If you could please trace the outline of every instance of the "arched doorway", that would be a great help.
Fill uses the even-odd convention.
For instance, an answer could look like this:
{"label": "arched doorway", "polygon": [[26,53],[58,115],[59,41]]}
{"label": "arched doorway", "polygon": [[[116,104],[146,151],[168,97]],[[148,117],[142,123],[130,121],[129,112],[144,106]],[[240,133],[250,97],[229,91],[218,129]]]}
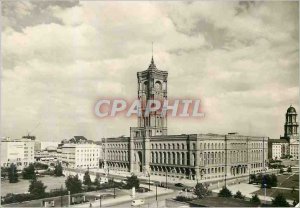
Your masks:
{"label": "arched doorway", "polygon": [[139,171],[142,172],[143,170],[143,156],[141,151],[138,151],[138,157]]}

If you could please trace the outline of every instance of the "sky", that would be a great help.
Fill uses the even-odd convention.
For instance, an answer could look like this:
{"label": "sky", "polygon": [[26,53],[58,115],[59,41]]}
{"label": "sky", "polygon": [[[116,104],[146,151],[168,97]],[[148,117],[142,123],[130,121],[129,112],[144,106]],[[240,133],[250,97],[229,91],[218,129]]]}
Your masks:
{"label": "sky", "polygon": [[152,51],[152,43],[154,41],[153,54],[157,69],[168,71],[168,98],[189,98],[201,99],[202,107],[205,117],[201,119],[187,118],[168,118],[168,134],[220,133],[237,132],[244,135],[263,136],[278,138],[282,135],[286,110],[292,104],[299,112],[299,31],[298,2],[223,2],[219,1],[211,2],[199,1],[177,2],[119,2],[87,1],[83,2],[65,1],[42,1],[2,1],[2,29],[1,120],[1,137],[19,138],[29,133],[44,141],[57,141],[71,138],[76,135],[82,135],[89,139],[97,140],[106,137],[129,136],[129,128],[137,125],[137,119],[120,116],[102,119],[96,117],[93,109],[96,102],[102,98],[116,98],[133,99],[137,97],[137,80],[136,73],[147,69],[150,63]]}

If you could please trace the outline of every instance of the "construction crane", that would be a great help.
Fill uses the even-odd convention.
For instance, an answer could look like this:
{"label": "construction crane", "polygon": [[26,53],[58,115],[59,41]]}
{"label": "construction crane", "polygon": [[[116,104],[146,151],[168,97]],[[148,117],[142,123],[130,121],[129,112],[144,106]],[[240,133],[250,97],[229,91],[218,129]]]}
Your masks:
{"label": "construction crane", "polygon": [[28,135],[27,136],[23,136],[23,138],[34,140],[35,140],[35,136],[30,136],[30,135],[34,130],[38,128],[41,123],[40,121],[31,131],[28,131]]}

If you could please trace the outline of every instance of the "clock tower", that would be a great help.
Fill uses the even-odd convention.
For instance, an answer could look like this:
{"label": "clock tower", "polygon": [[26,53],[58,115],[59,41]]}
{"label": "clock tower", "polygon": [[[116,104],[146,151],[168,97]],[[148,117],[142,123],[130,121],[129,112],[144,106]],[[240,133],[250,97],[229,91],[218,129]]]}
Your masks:
{"label": "clock tower", "polygon": [[163,116],[161,115],[161,111],[150,112],[149,115],[145,115],[146,107],[149,100],[159,100],[162,106],[165,99],[167,101],[167,82],[168,72],[166,71],[158,70],[156,66],[152,56],[151,62],[147,70],[137,73],[138,85],[138,98],[141,104],[141,114],[138,118],[138,127],[143,127],[148,129],[149,136],[162,135],[167,135],[167,115]]}

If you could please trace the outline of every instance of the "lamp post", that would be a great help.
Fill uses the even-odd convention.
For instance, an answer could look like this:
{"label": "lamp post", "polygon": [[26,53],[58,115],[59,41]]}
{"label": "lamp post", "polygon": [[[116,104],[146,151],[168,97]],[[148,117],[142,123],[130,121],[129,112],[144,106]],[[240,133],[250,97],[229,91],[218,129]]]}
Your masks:
{"label": "lamp post", "polygon": [[167,190],[167,182],[168,172],[166,168],[166,187],[165,187]]}
{"label": "lamp post", "polygon": [[147,171],[147,174],[149,178],[149,185],[148,183],[149,187],[149,191],[151,191],[150,186],[150,179],[151,175],[149,171]]}
{"label": "lamp post", "polygon": [[101,203],[102,197],[102,196],[103,195],[99,194],[99,207],[101,208],[102,202]]}

